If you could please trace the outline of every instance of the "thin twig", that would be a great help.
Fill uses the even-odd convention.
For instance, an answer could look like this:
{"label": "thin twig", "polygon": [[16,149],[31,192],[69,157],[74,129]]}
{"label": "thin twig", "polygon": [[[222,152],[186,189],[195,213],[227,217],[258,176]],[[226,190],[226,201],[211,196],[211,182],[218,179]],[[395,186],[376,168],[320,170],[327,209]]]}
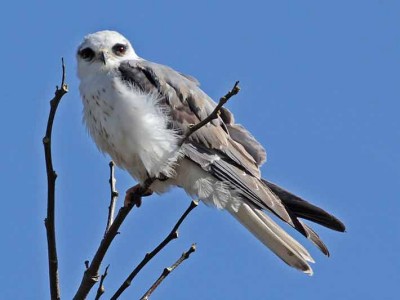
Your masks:
{"label": "thin twig", "polygon": [[157,178],[148,178],[143,184],[139,185],[135,192],[131,194],[131,200],[129,204],[124,206],[119,209],[118,213],[106,234],[103,238],[89,266],[85,271],[80,285],[73,299],[76,300],[81,299],[85,299],[93,286],[99,279],[99,269],[106,253],[109,247],[117,234],[119,234],[119,229],[125,219],[134,206],[140,206],[141,201],[141,197],[146,193],[149,187]]}
{"label": "thin twig", "polygon": [[93,286],[99,279],[99,269],[106,253],[113,240],[118,233],[119,228],[133,207],[136,202],[140,202],[141,194],[138,192],[132,195],[133,200],[131,205],[121,207],[114,221],[105,235],[102,240],[99,247],[96,252],[89,266],[85,271],[80,285],[73,299],[76,300],[81,299],[85,299]]}
{"label": "thin twig", "polygon": [[179,227],[188,215],[194,208],[198,206],[198,201],[192,200],[190,205],[182,215],[166,238],[152,251],[146,254],[142,261],[138,264],[132,272],[127,278],[116,292],[111,298],[111,300],[115,300],[128,288],[135,277],[150,260],[155,256],[171,241],[178,238],[178,231]]}
{"label": "thin twig", "polygon": [[43,139],[46,167],[48,188],[47,205],[47,215],[44,221],[46,229],[48,249],[49,278],[50,284],[50,291],[51,299],[60,299],[60,293],[58,269],[58,260],[56,243],[55,224],[55,187],[57,175],[53,167],[51,145],[52,131],[55,115],[59,104],[62,98],[68,91],[68,87],[65,81],[65,66],[63,58],[62,61],[62,78],[60,87],[56,86],[55,96],[50,102],[50,109],[45,136]]}
{"label": "thin twig", "polygon": [[105,236],[114,220],[115,208],[116,203],[118,196],[119,195],[117,189],[116,191],[116,186],[115,171],[114,167],[115,165],[113,161],[110,161],[109,165],[110,169],[110,178],[109,176],[110,191],[111,195],[110,196],[110,203],[108,209],[108,215],[106,229],[104,234]]}
{"label": "thin twig", "polygon": [[226,94],[222,97],[220,98],[219,102],[213,111],[213,112],[200,122],[189,127],[188,131],[186,133],[181,141],[181,146],[189,137],[189,136],[193,134],[193,133],[209,123],[213,120],[217,118],[218,118],[221,109],[227,102],[231,97],[239,93],[240,89],[238,85],[240,81],[236,81],[232,89]]}
{"label": "thin twig", "polygon": [[96,295],[95,300],[99,300],[102,295],[104,294],[105,290],[104,284],[103,284],[105,279],[108,274],[108,270],[109,266],[108,264],[103,274],[102,276],[101,274],[101,278],[99,283],[99,287],[98,287]]}
{"label": "thin twig", "polygon": [[155,290],[169,274],[173,271],[184,261],[189,258],[190,254],[196,251],[196,246],[197,245],[193,244],[192,245],[188,251],[183,253],[181,257],[170,267],[169,268],[165,268],[160,276],[149,289],[140,299],[141,300],[148,300],[151,295]]}

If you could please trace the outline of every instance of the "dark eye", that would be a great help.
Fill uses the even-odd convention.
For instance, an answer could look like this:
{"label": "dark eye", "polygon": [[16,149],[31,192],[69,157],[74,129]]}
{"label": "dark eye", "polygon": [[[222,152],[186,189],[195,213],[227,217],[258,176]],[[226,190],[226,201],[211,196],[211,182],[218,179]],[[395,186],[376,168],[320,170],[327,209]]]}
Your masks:
{"label": "dark eye", "polygon": [[89,61],[93,59],[95,55],[95,52],[90,48],[85,48],[79,51],[79,55],[82,59],[87,60]]}
{"label": "dark eye", "polygon": [[115,44],[112,49],[115,54],[119,56],[121,56],[125,54],[127,49],[127,46],[122,44]]}

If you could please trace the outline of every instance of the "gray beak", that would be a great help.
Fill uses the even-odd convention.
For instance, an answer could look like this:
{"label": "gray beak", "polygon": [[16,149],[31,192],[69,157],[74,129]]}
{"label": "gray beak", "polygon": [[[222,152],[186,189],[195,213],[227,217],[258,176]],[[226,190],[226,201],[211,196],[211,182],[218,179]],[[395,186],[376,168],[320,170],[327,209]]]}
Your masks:
{"label": "gray beak", "polygon": [[107,58],[107,54],[103,51],[102,51],[99,53],[100,59],[104,64],[105,66],[106,64]]}

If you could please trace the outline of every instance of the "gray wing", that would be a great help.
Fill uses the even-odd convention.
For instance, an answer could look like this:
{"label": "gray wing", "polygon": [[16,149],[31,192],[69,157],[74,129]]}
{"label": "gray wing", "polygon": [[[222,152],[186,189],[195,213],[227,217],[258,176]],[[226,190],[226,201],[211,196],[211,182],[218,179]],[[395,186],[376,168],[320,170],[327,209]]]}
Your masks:
{"label": "gray wing", "polygon": [[[211,114],[217,104],[203,92],[198,86],[199,84],[197,80],[190,76],[179,73],[169,67],[150,62],[143,60],[139,61],[126,61],[122,63],[119,69],[121,73],[122,79],[134,85],[141,90],[148,93],[158,93],[161,98],[161,102],[168,106],[171,122],[171,126],[182,134],[186,133],[191,124],[196,124]],[[246,129],[240,125],[234,123],[233,115],[227,109],[223,108],[219,117],[190,136],[189,141],[199,144],[219,152],[241,166],[244,171],[258,178],[260,177],[259,167],[266,159],[266,153],[264,149]]]}
{"label": "gray wing", "polygon": [[[255,207],[269,210],[303,234],[307,236],[307,231],[299,221],[285,206],[282,202],[261,180],[259,167],[266,159],[266,153],[264,149],[246,129],[240,125],[234,123],[233,115],[224,107],[219,117],[192,134],[183,146],[185,156],[200,166],[219,180],[227,182],[242,195],[244,200]],[[168,67],[143,60],[137,61],[126,61],[120,64],[119,70],[123,80],[146,93],[156,93],[160,95],[161,103],[165,105],[170,116],[170,126],[182,134],[186,133],[190,124],[196,124],[207,117],[214,109],[217,104],[199,88],[197,80],[189,76],[183,75]],[[217,153],[220,159],[214,160]]]}

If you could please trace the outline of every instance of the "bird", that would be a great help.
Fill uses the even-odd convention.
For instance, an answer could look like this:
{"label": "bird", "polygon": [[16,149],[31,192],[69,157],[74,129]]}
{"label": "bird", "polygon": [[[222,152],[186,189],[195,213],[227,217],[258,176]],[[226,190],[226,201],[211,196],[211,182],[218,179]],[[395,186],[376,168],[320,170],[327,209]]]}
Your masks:
{"label": "bird", "polygon": [[267,157],[265,149],[245,127],[235,122],[233,112],[222,106],[217,117],[185,138],[192,126],[207,118],[218,105],[201,88],[197,79],[164,65],[149,61],[138,56],[128,39],[116,31],[104,30],[86,35],[77,50],[77,73],[80,81],[79,89],[83,105],[83,120],[90,135],[101,152],[108,154],[118,167],[125,170],[141,185],[149,178],[155,179],[149,187],[149,191],[161,194],[173,187],[180,187],[189,195],[212,207],[227,211],[285,263],[309,275],[314,274],[310,264],[315,262],[308,250],[282,228],[277,222],[284,221],[314,243],[325,255],[329,256],[328,248],[313,229],[301,219],[306,219],[336,231],[345,232],[345,226],[338,218],[272,182],[262,178],[260,168],[265,162]]}

